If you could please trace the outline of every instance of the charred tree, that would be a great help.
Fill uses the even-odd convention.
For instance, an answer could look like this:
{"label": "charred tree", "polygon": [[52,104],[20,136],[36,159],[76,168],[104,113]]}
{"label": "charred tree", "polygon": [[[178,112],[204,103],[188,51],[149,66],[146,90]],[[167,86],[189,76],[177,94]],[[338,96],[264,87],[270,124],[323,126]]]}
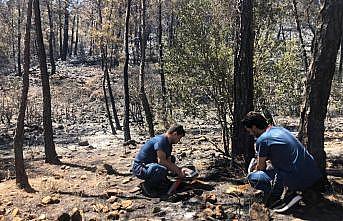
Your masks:
{"label": "charred tree", "polygon": [[77,56],[78,45],[79,37],[79,15],[77,15],[76,20],[77,20],[76,23],[76,30],[75,37],[74,52],[74,56]]}
{"label": "charred tree", "polygon": [[[111,132],[114,136],[116,134],[116,130],[113,123],[112,117],[110,111],[109,105],[107,97],[106,88],[106,78],[104,75],[103,79],[102,84],[104,96],[106,108],[106,111],[109,122],[111,128]],[[106,64],[106,67],[104,71],[105,72],[107,72],[108,71],[107,66]]]}
{"label": "charred tree", "polygon": [[[121,130],[121,127],[116,108],[114,96],[112,90],[109,73],[108,63],[108,59],[107,46],[103,45],[105,44],[104,40],[105,41],[103,37],[101,37],[100,44],[102,60],[102,62],[104,69],[104,78],[107,82],[107,88],[109,92],[111,104],[112,109],[115,120],[116,126],[117,129]],[[99,0],[98,3],[99,20],[100,26],[100,30],[102,30],[103,21],[102,16],[102,4],[101,0]],[[112,124],[111,126],[112,130],[112,134],[116,134],[116,132]],[[106,106],[109,111],[107,96],[106,97],[105,95]],[[113,124],[113,122],[110,114],[108,111],[108,117],[111,118],[109,123]],[[106,95],[106,89],[104,86],[104,94]]]}
{"label": "charred tree", "polygon": [[45,163],[57,164],[61,163],[58,157],[55,149],[55,145],[53,139],[53,132],[51,114],[51,97],[50,88],[49,77],[47,69],[46,56],[43,40],[43,37],[41,25],[41,18],[40,11],[39,0],[34,0],[33,3],[35,22],[36,33],[37,45],[37,52],[39,60],[41,76],[43,96],[43,119],[44,137],[45,159]]}
{"label": "charred tree", "polygon": [[30,56],[30,32],[31,28],[32,6],[32,0],[28,1],[26,30],[24,42],[24,63],[23,70],[24,68],[23,78],[23,82],[21,94],[21,99],[17,121],[16,129],[14,139],[13,146],[15,153],[15,163],[16,183],[19,187],[31,192],[32,189],[28,181],[28,178],[25,169],[23,153],[24,128],[25,113],[27,106],[27,101],[29,85],[29,78]]}
{"label": "charred tree", "polygon": [[131,0],[127,0],[126,12],[125,23],[124,44],[125,52],[125,60],[123,73],[124,85],[124,121],[123,125],[124,129],[124,141],[126,141],[131,140],[130,129],[129,121],[130,115],[130,105],[129,84],[128,68],[129,60],[129,44],[128,40],[129,32],[130,10],[131,6]]}
{"label": "charred tree", "polygon": [[49,25],[49,58],[51,66],[51,75],[55,74],[56,70],[56,67],[54,57],[54,49],[53,42],[55,41],[54,28],[52,18],[52,14],[50,8],[50,4],[48,0],[46,0],[47,9],[48,13]]}
{"label": "charred tree", "polygon": [[62,18],[62,14],[63,10],[62,9],[62,5],[61,0],[58,0],[59,9],[58,13],[58,17],[59,23],[58,21],[59,29],[59,56],[61,59],[63,52],[63,33]]}
{"label": "charred tree", "polygon": [[167,98],[167,93],[165,79],[164,71],[163,66],[163,52],[162,33],[163,33],[162,26],[162,1],[160,0],[158,2],[158,36],[159,56],[159,72],[161,80],[162,103],[162,119],[166,130],[167,128],[168,130],[169,126],[167,120],[167,112],[166,108],[167,104],[166,100]]}
{"label": "charred tree", "polygon": [[327,184],[326,163],[326,153],[324,149],[324,134],[325,128],[324,124],[327,112],[328,101],[330,94],[333,77],[335,72],[337,55],[341,41],[343,29],[343,1],[339,0],[326,0],[321,11],[321,25],[315,36],[312,59],[305,85],[305,95],[304,102],[301,113],[300,127],[298,136],[300,140],[307,148],[316,160],[324,176],[323,185]]}
{"label": "charred tree", "polygon": [[71,31],[72,33],[70,41],[70,50],[68,50],[69,52],[69,57],[71,57],[73,52],[74,36],[74,32],[76,24],[76,15],[74,15],[73,18],[72,26]]}
{"label": "charred tree", "polygon": [[64,13],[64,20],[63,37],[63,46],[61,58],[62,61],[66,61],[66,60],[68,53],[68,40],[69,22],[69,13],[68,9],[69,5],[69,0],[67,0],[65,4]]}
{"label": "charred tree", "polygon": [[17,28],[17,43],[18,47],[17,56],[17,61],[18,71],[17,69],[18,76],[22,76],[21,61],[21,18],[21,3],[20,5],[21,0],[17,0],[17,9],[18,13]]}
{"label": "charred tree", "polygon": [[154,132],[153,117],[149,102],[145,91],[145,61],[146,55],[145,51],[146,47],[146,36],[147,38],[145,22],[146,18],[146,2],[145,0],[141,0],[141,12],[140,43],[141,49],[140,70],[139,78],[140,88],[140,96],[145,115],[149,130],[149,134],[152,138],[155,135]]}
{"label": "charred tree", "polygon": [[297,4],[296,0],[292,0],[293,8],[293,12],[296,23],[297,31],[298,31],[299,39],[301,46],[303,58],[304,68],[306,74],[308,70],[308,68],[307,54],[306,52],[305,43],[302,34],[302,32],[299,17],[298,13]]}
{"label": "charred tree", "polygon": [[244,154],[245,166],[247,168],[250,161],[255,154],[253,142],[253,138],[246,132],[244,127],[241,122],[241,121],[248,112],[253,110],[253,49],[254,43],[253,20],[253,0],[239,0],[240,28],[237,38],[237,46],[235,54],[234,67],[234,106],[232,140],[232,153],[233,157],[239,154]]}

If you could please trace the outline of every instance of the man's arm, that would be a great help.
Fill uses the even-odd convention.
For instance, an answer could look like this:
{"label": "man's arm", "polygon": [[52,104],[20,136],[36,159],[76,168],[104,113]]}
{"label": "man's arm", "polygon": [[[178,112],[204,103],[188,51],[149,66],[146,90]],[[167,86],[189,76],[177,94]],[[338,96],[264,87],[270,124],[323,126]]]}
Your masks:
{"label": "man's arm", "polygon": [[260,171],[260,170],[264,170],[266,169],[266,165],[267,157],[258,157],[257,160],[257,162],[255,170]]}
{"label": "man's arm", "polygon": [[161,150],[157,150],[157,153],[158,163],[166,167],[171,171],[175,173],[180,177],[184,177],[185,176],[181,168],[176,165],[175,163],[172,163],[170,159],[167,159],[165,152]]}

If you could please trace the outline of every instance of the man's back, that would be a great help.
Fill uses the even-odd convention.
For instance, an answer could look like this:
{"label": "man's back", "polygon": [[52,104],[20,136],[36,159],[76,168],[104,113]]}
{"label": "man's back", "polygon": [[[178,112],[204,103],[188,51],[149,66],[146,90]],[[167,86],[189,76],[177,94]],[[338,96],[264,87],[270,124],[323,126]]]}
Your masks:
{"label": "man's back", "polygon": [[136,162],[140,162],[146,164],[153,163],[157,163],[157,150],[161,150],[165,152],[167,157],[170,157],[172,149],[171,145],[168,141],[167,137],[162,134],[154,137],[147,141],[141,148],[135,159]]}
{"label": "man's back", "polygon": [[273,166],[277,171],[280,174],[284,177],[284,181],[286,185],[290,188],[305,188],[312,184],[320,178],[320,175],[317,164],[313,158],[300,142],[287,130],[283,128],[279,127],[271,127],[265,132],[257,139],[256,144],[257,151],[260,157],[266,157],[271,160]]}

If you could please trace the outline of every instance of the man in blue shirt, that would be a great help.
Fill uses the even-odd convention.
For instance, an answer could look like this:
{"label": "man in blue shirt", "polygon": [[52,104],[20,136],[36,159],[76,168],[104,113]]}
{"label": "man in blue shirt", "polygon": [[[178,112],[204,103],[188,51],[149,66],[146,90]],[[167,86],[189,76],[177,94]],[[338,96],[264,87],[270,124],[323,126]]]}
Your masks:
{"label": "man in blue shirt", "polygon": [[178,143],[183,136],[185,136],[185,131],[182,125],[174,125],[168,129],[166,133],[156,136],[147,141],[141,148],[135,158],[133,164],[132,170],[134,175],[139,178],[145,180],[144,185],[150,189],[159,190],[163,189],[164,192],[169,186],[170,182],[167,178],[168,170],[180,177],[185,177],[185,170],[175,164],[175,157],[171,155],[172,151],[172,145]]}
{"label": "man in blue shirt", "polygon": [[[321,176],[317,164],[312,156],[305,148],[289,131],[284,128],[268,125],[267,121],[264,116],[256,112],[249,112],[243,120],[242,122],[248,132],[252,135],[257,138],[256,143],[257,162],[252,172],[248,175],[248,179],[252,186],[259,190],[263,190],[265,197],[267,206],[271,207],[273,206],[271,201],[277,201],[281,196],[285,186],[291,194],[288,196],[289,206],[285,205],[284,211],[286,210],[299,201],[302,197],[301,195],[297,195],[295,191],[301,191],[303,192],[312,187],[320,180]],[[272,167],[268,169],[267,165],[270,161]]]}

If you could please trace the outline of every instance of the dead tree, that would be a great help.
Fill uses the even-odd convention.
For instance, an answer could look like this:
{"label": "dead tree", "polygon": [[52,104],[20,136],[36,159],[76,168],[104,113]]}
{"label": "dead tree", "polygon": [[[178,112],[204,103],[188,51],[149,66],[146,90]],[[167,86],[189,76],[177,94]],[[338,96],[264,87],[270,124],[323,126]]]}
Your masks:
{"label": "dead tree", "polygon": [[254,157],[255,151],[254,152],[253,138],[246,132],[244,127],[241,122],[244,117],[249,111],[253,110],[253,47],[254,43],[253,20],[253,0],[239,0],[240,26],[239,36],[237,36],[237,45],[234,63],[234,102],[232,146],[232,155],[244,154],[245,162],[245,167],[247,168],[251,158]]}
{"label": "dead tree", "polygon": [[298,31],[299,39],[302,51],[304,67],[305,73],[307,73],[308,69],[307,53],[306,52],[305,43],[302,34],[302,32],[299,17],[298,13],[297,4],[296,0],[292,0],[293,8],[293,12],[296,23],[297,31]]}
{"label": "dead tree", "polygon": [[21,99],[17,121],[16,131],[14,138],[13,146],[15,153],[15,165],[16,179],[16,183],[19,187],[24,189],[28,191],[32,190],[32,189],[28,181],[28,178],[25,169],[23,154],[24,127],[25,114],[27,106],[27,101],[29,85],[29,78],[30,56],[30,32],[31,28],[32,6],[32,0],[28,1],[26,30],[24,42],[24,64],[23,82],[21,94]]}
{"label": "dead tree", "polygon": [[[111,105],[117,129],[121,130],[121,127],[116,108],[115,101],[111,85],[110,77],[109,74],[108,61],[107,44],[105,47],[105,41],[104,37],[101,37],[100,41],[100,45],[102,61],[104,74],[104,78],[107,82],[107,90],[108,88],[111,104]],[[102,31],[103,22],[102,13],[102,4],[101,0],[98,1],[99,22],[100,26],[100,30]],[[107,96],[105,96],[106,106],[109,110]],[[113,124],[111,116],[109,112],[108,111],[108,116],[110,119],[110,123]],[[113,125],[111,125],[112,130],[112,134],[116,134],[116,130],[113,130]],[[104,95],[106,95],[106,89],[104,86]]]}
{"label": "dead tree", "polygon": [[166,100],[167,98],[167,93],[165,79],[164,71],[163,66],[163,53],[162,34],[163,33],[162,26],[162,1],[160,0],[158,2],[158,36],[159,56],[159,72],[161,80],[162,103],[162,118],[166,130],[169,126],[167,120],[167,112],[166,108],[167,104]]}
{"label": "dead tree", "polygon": [[44,137],[45,159],[45,163],[57,164],[61,163],[58,157],[55,149],[55,145],[53,139],[53,132],[51,114],[51,97],[50,88],[49,77],[47,69],[46,56],[41,25],[41,18],[40,11],[39,0],[34,0],[33,5],[35,17],[35,22],[37,45],[37,52],[39,60],[41,76],[43,96],[43,119]]}
{"label": "dead tree", "polygon": [[321,11],[321,25],[315,36],[312,59],[305,85],[305,93],[304,102],[301,113],[300,127],[298,136],[300,140],[307,148],[316,160],[325,179],[323,181],[327,184],[326,169],[326,153],[324,149],[324,134],[325,128],[324,124],[327,112],[328,101],[330,94],[333,77],[335,72],[337,55],[341,41],[343,29],[343,0],[326,0]]}
{"label": "dead tree", "polygon": [[67,0],[65,4],[64,13],[64,21],[63,38],[63,45],[61,59],[62,61],[66,61],[66,58],[68,54],[68,39],[69,21],[69,13],[68,9],[69,5],[69,0]]}
{"label": "dead tree", "polygon": [[129,123],[130,111],[130,103],[129,86],[129,82],[128,84],[129,78],[128,74],[129,54],[129,41],[128,43],[129,29],[130,12],[131,4],[131,0],[127,0],[126,12],[125,23],[124,44],[125,52],[125,60],[123,73],[124,85],[124,124],[123,122],[124,130],[124,141],[127,141],[131,139]]}
{"label": "dead tree", "polygon": [[72,31],[70,41],[70,50],[68,50],[69,52],[69,57],[71,57],[73,52],[74,36],[74,32],[76,24],[76,15],[73,16],[72,24],[71,33]]}
{"label": "dead tree", "polygon": [[54,49],[53,42],[55,41],[54,28],[52,18],[52,14],[50,8],[50,4],[48,0],[46,0],[47,9],[48,13],[49,25],[49,58],[51,66],[51,75],[55,74],[56,70],[56,67],[54,57]]}
{"label": "dead tree", "polygon": [[152,138],[154,136],[154,132],[153,117],[149,102],[145,91],[145,61],[146,55],[145,51],[146,47],[146,36],[147,38],[146,31],[145,21],[146,19],[146,2],[145,0],[141,0],[141,17],[140,38],[141,53],[140,68],[139,80],[140,86],[140,96],[145,115],[149,130],[149,134]]}
{"label": "dead tree", "polygon": [[[77,19],[76,24],[76,30],[75,37],[74,52],[74,56],[77,56],[78,43],[79,39],[79,16],[77,13],[76,21]],[[78,14],[78,11],[77,12]]]}
{"label": "dead tree", "polygon": [[20,5],[21,0],[17,0],[18,19],[17,26],[17,41],[18,47],[17,58],[18,72],[18,76],[22,76],[21,63],[21,18],[21,3]]}
{"label": "dead tree", "polygon": [[61,59],[63,52],[63,33],[62,29],[63,31],[62,22],[62,4],[61,0],[58,0],[59,9],[58,12],[58,18],[59,24],[58,22],[59,28],[59,56]]}

